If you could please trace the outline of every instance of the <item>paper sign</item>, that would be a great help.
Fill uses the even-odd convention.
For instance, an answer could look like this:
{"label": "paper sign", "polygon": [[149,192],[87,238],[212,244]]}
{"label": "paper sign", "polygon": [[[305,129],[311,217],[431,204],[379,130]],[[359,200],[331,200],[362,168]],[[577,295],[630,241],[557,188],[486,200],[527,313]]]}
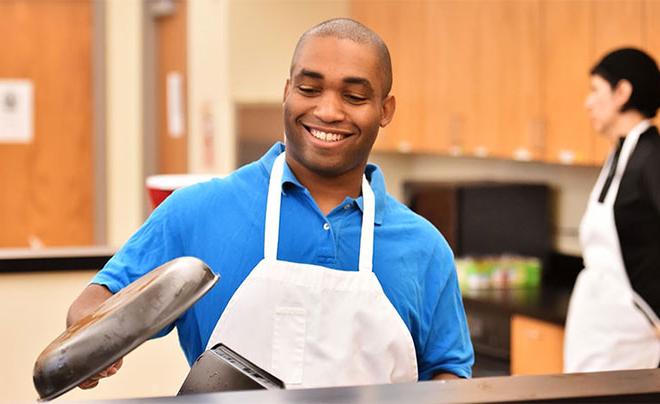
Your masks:
{"label": "paper sign", "polygon": [[0,142],[15,143],[28,143],[32,141],[33,135],[33,84],[31,80],[10,79],[0,80]]}
{"label": "paper sign", "polygon": [[180,73],[176,72],[171,72],[167,74],[167,87],[166,91],[167,97],[167,118],[168,132],[170,136],[177,138],[182,136],[184,132],[183,100],[182,91],[182,78]]}

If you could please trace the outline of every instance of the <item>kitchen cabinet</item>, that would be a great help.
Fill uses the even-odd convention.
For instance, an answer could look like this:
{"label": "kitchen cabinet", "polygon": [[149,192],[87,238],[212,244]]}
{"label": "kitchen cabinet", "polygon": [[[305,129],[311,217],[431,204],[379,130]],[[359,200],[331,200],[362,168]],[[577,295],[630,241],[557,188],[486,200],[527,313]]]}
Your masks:
{"label": "kitchen cabinet", "polygon": [[645,29],[644,33],[645,47],[655,58],[656,62],[660,63],[660,36],[657,31],[658,29],[657,25],[660,20],[660,0],[648,0],[643,4],[644,16],[644,21],[643,25]]}
{"label": "kitchen cabinet", "polygon": [[426,96],[429,91],[425,84],[423,70],[425,56],[425,45],[427,38],[424,14],[426,10],[426,2],[420,1],[395,2],[389,1],[351,1],[351,15],[377,32],[387,44],[391,54],[394,74],[399,79],[394,81],[392,93],[396,95],[397,105],[393,121],[379,133],[374,150],[407,152],[423,150],[423,141],[419,137],[423,132],[424,120],[421,115],[421,108],[428,103]]}
{"label": "kitchen cabinet", "polygon": [[[501,157],[523,160],[538,160],[543,157],[545,136],[543,124],[541,80],[542,76],[541,43],[542,36],[541,23],[541,1],[527,1],[519,2],[503,1],[498,4],[488,2],[496,9],[488,10],[488,14],[496,17],[492,32],[487,33],[483,40],[486,49],[495,50],[498,58],[494,66],[498,75],[490,78],[498,83],[496,98],[491,103],[498,106],[497,113],[499,120],[497,136],[501,142]],[[491,53],[481,65],[488,66],[488,60],[492,60],[496,56]]]}
{"label": "kitchen cabinet", "polygon": [[397,99],[397,110],[393,122],[383,130],[375,146],[376,150],[526,159],[542,159],[543,145],[543,129],[541,105],[540,1],[470,1],[466,2],[444,1],[372,1],[356,0],[351,2],[351,15],[372,28],[383,37],[391,51],[395,78],[393,92]]}
{"label": "kitchen cabinet", "polygon": [[584,106],[584,101],[589,88],[588,77],[588,67],[591,60],[591,38],[592,26],[590,2],[577,2],[566,0],[544,1],[542,5],[543,25],[542,49],[544,65],[543,80],[545,131],[545,151],[543,160],[554,163],[573,164],[587,164],[592,162],[592,146],[591,127]]}
{"label": "kitchen cabinet", "polygon": [[511,374],[516,375],[543,374],[552,374],[561,373],[563,369],[563,342],[564,332],[562,326],[520,315],[513,315],[511,321]]}
{"label": "kitchen cabinet", "polygon": [[589,90],[589,69],[607,51],[620,45],[648,47],[657,58],[660,41],[651,32],[660,15],[660,0],[614,0],[592,1],[552,0],[393,1],[351,0],[351,16],[365,23],[381,35],[391,49],[394,72],[394,93],[397,99],[396,116],[376,142],[376,150],[533,160],[565,164],[600,165],[609,151],[609,143],[592,130],[584,102]]}
{"label": "kitchen cabinet", "polygon": [[[512,129],[520,122],[520,111],[525,111],[527,107],[520,108],[521,90],[529,82],[520,76],[521,70],[537,71],[533,63],[527,64],[526,56],[519,52],[524,20],[531,16],[519,11],[523,9],[533,9],[537,2],[515,3],[500,1],[475,1],[471,2],[438,2],[432,4],[431,21],[427,22],[431,29],[432,48],[429,53],[436,56],[436,60],[427,65],[428,77],[434,79],[434,109],[432,113],[444,115],[442,121],[432,135],[436,138],[444,138],[450,154],[483,157],[509,157],[506,134],[516,132]],[[531,41],[539,37],[532,35]],[[538,103],[530,102],[531,107]],[[534,96],[538,99],[538,90]]]}
{"label": "kitchen cabinet", "polygon": [[[475,55],[462,65],[473,66],[474,71],[461,73],[472,83],[472,98],[468,108],[473,125],[464,136],[466,154],[481,157],[495,157],[529,160],[542,158],[543,148],[543,127],[541,117],[541,26],[540,1],[513,2],[509,1],[468,2],[477,9],[468,13],[478,17],[473,19],[478,23],[476,27],[466,27],[472,32],[476,32]],[[466,8],[466,3],[457,3],[453,5]],[[458,63],[450,57],[451,63]],[[451,74],[452,81],[457,76]],[[451,38],[452,34],[448,33],[447,37]]]}
{"label": "kitchen cabinet", "polygon": [[[605,0],[593,5],[593,41],[594,47],[592,60],[589,68],[608,52],[618,47],[629,46],[644,48],[643,0]],[[600,166],[604,161],[611,148],[611,143],[608,139],[592,130],[590,130],[594,145],[593,163]],[[659,20],[655,20],[654,25]]]}
{"label": "kitchen cabinet", "polygon": [[375,145],[376,150],[479,156],[531,159],[540,157],[540,137],[542,128],[540,117],[540,1],[519,2],[501,1],[440,2],[352,1],[351,15],[377,31],[389,46],[392,56],[395,79],[392,91],[398,101],[394,121],[384,130]]}
{"label": "kitchen cabinet", "polygon": [[447,66],[438,70],[436,76],[446,81],[445,93],[438,85],[436,97],[449,103],[446,130],[450,154],[461,154],[480,157],[496,157],[529,160],[542,158],[543,148],[543,127],[541,117],[541,56],[540,1],[513,2],[509,1],[474,1],[470,2],[434,2],[433,22],[429,24],[436,28],[433,36],[435,43],[444,42],[447,51],[439,60]]}
{"label": "kitchen cabinet", "polygon": [[[478,98],[479,88],[476,78],[479,42],[479,21],[472,17],[478,14],[478,2],[427,2],[426,18],[423,22],[427,27],[428,38],[428,62],[418,63],[424,67],[424,77],[415,80],[419,85],[428,87],[427,103],[418,119],[426,121],[425,132],[418,138],[422,141],[420,148],[425,152],[438,152],[453,155],[461,155],[466,153],[467,138],[478,132],[479,124],[474,108]],[[398,79],[406,79],[399,75]]]}

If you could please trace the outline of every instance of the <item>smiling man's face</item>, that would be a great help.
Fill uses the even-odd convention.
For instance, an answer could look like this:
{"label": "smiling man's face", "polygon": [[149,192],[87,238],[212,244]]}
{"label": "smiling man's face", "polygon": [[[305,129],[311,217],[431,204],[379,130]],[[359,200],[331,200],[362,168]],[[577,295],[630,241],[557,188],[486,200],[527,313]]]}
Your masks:
{"label": "smiling man's face", "polygon": [[357,43],[349,39],[341,39],[330,36],[314,36],[305,40],[299,48],[292,66],[291,75],[286,84],[284,96],[284,123],[287,142],[287,160],[294,170],[305,170],[312,174],[327,177],[334,177],[357,172],[361,175],[379,130],[391,121],[394,110],[394,97],[384,95],[383,75],[376,49],[373,45]]}

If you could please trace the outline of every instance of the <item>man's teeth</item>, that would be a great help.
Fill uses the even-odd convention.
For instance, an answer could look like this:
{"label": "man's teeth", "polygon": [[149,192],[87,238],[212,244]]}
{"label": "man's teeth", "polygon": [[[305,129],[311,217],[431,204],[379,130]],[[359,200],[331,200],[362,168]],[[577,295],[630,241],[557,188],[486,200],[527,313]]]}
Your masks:
{"label": "man's teeth", "polygon": [[345,136],[345,135],[333,133],[329,133],[325,132],[315,129],[310,129],[310,133],[316,138],[324,141],[333,142],[341,140],[346,137]]}

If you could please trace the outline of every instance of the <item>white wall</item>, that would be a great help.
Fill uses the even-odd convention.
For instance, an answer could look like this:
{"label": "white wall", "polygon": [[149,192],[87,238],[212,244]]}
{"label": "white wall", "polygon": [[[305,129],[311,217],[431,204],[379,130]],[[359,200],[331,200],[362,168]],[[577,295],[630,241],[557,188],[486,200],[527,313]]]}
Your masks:
{"label": "white wall", "polygon": [[107,151],[106,162],[107,184],[107,241],[109,245],[120,246],[141,223],[143,219],[143,154],[142,55],[142,1],[109,0],[105,3],[106,31],[106,78],[107,82],[106,117],[106,145]]}
{"label": "white wall", "polygon": [[230,2],[230,86],[233,100],[239,102],[281,102],[285,83],[288,76],[291,57],[299,36],[305,31],[318,23],[331,18],[348,16],[349,9],[347,0],[235,0]]}
{"label": "white wall", "polygon": [[231,19],[229,0],[197,0],[187,2],[188,16],[187,26],[188,32],[187,44],[188,48],[188,122],[190,122],[188,142],[188,152],[189,172],[202,173],[226,174],[232,171],[235,165],[235,142],[233,118],[233,105],[231,100],[229,68],[231,35],[229,27]]}
{"label": "white wall", "polygon": [[[0,335],[3,363],[0,367],[0,402],[21,402],[34,401],[38,396],[32,382],[33,365],[40,352],[65,329],[66,313],[71,302],[80,292],[93,276],[93,271],[57,271],[49,273],[0,274],[0,321],[3,331]],[[188,372],[188,365],[179,347],[175,331],[166,337],[145,343],[127,356],[118,374],[101,382],[97,389],[85,390],[75,389],[57,401],[103,399],[175,395]]]}

